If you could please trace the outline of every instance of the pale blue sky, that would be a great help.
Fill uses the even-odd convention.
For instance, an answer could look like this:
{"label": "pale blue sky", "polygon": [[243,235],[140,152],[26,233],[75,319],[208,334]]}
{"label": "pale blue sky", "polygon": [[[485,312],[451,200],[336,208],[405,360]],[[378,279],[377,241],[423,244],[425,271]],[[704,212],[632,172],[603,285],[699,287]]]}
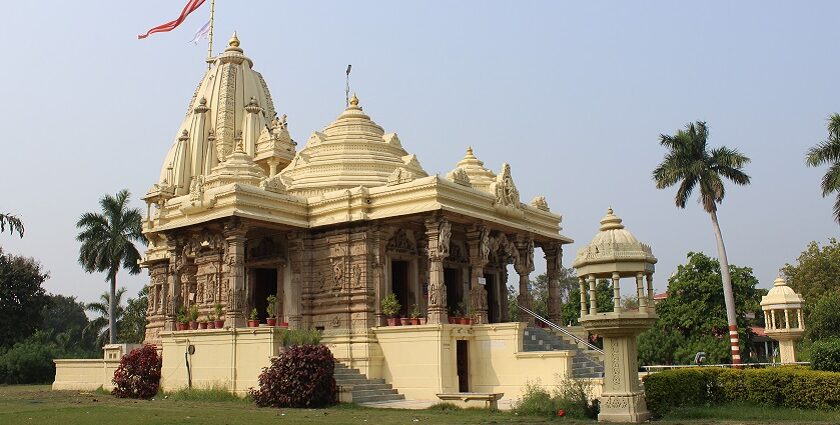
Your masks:
{"label": "pale blue sky", "polygon": [[[754,181],[749,188],[730,188],[719,214],[731,263],[753,267],[763,286],[770,286],[780,266],[795,259],[809,241],[838,236],[838,225],[831,220],[831,199],[821,199],[818,185],[823,170],[804,167],[805,149],[825,138],[826,116],[840,110],[838,99],[840,60],[837,48],[840,2],[495,2],[247,1],[217,0],[217,51],[236,29],[245,51],[268,82],[278,111],[288,114],[292,137],[301,142],[333,120],[344,107],[344,67],[353,63],[352,85],[367,113],[388,131],[396,132],[429,173],[448,173],[469,146],[494,171],[508,161],[524,201],[545,194],[553,211],[563,214],[564,234],[578,241],[565,250],[564,263],[570,264],[578,247],[592,238],[607,207],[611,205],[640,240],[651,244],[658,258],[657,291],[664,290],[667,278],[690,250],[716,255],[710,219],[694,201],[683,211],[673,207],[674,190],[656,191],[649,174],[662,157],[657,135],[673,132],[691,120],[706,120],[711,128],[711,144],[738,148],[754,160],[746,169]],[[26,237],[0,236],[4,250],[36,257],[52,274],[47,290],[91,300],[107,288],[102,274],[88,275],[78,267],[75,221],[82,212],[96,209],[99,197],[128,187],[138,200],[154,181],[205,66],[206,46],[186,43],[207,18],[209,1],[177,30],[137,41],[136,35],[176,17],[186,0],[5,2],[0,17],[0,36],[6,51],[0,71],[0,121],[3,127],[0,211],[16,213],[26,221]],[[148,280],[145,274],[120,279],[132,295]]]}

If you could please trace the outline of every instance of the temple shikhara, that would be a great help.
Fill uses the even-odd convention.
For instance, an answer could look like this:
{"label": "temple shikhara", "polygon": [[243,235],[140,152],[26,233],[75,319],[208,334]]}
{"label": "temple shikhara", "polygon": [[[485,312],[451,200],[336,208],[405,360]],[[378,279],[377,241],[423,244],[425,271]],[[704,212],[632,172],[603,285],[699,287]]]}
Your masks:
{"label": "temple shikhara", "polygon": [[[143,197],[148,207],[143,231],[149,243],[141,265],[149,271],[149,302],[145,342],[163,350],[163,389],[221,385],[240,395],[255,386],[260,369],[282,350],[284,329],[318,330],[340,364],[335,372],[344,399],[359,402],[399,399],[445,399],[471,393],[479,403],[519,397],[528,381],[554,385],[556,375],[603,382],[603,352],[589,344],[585,328],[561,326],[558,275],[562,267],[563,245],[573,241],[562,234],[561,217],[542,196],[522,201],[512,173],[519,164],[488,168],[467,145],[463,158],[452,158],[452,169],[437,174],[424,169],[420,158],[410,152],[411,140],[404,141],[372,120],[355,94],[335,120],[300,144],[291,138],[281,103],[278,111],[267,84],[234,35],[200,81],[161,168],[160,176]],[[651,248],[626,240],[604,240],[579,255],[591,270],[606,270],[612,280],[631,276],[638,280],[641,313],[610,313],[610,318],[653,318]],[[108,371],[129,346],[109,346],[95,373],[77,360],[59,361],[55,387],[78,387],[91,380],[108,387]],[[548,320],[563,329],[536,328],[528,286],[538,261],[548,280]],[[198,310],[199,317],[213,318],[219,305],[225,322],[223,329],[177,330],[178,311]],[[426,324],[388,327],[382,301],[392,293],[398,299],[400,317],[418,316]],[[594,272],[581,277],[582,315],[590,322],[596,321],[594,277],[602,277]],[[253,312],[264,322],[271,295],[279,326],[246,327],[246,321]],[[508,284],[517,287],[521,321],[511,322],[508,310]],[[609,235],[624,227],[610,211]],[[611,260],[634,265],[626,270],[601,266]],[[469,317],[467,324],[450,324],[450,316]],[[637,384],[630,383],[625,393],[637,397]],[[625,249],[642,256],[628,263]],[[635,356],[634,344],[621,353]]]}

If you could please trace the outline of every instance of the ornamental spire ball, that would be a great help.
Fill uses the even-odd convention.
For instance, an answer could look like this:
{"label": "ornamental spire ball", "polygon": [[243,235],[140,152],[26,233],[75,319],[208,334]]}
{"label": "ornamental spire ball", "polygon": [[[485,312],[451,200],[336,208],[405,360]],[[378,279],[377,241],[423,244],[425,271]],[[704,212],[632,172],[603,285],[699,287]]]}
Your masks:
{"label": "ornamental spire ball", "polygon": [[359,100],[355,92],[349,102],[351,106],[356,107],[358,107],[359,103]]}

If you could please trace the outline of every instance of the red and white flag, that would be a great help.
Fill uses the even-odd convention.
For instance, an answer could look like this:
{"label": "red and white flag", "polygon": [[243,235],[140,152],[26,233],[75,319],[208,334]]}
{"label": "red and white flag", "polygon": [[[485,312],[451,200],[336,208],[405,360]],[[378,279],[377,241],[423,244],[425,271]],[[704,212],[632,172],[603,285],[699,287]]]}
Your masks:
{"label": "red and white flag", "polygon": [[171,31],[182,23],[188,15],[200,7],[206,0],[189,0],[178,18],[174,20],[148,30],[145,34],[138,35],[138,39],[143,39],[154,33]]}

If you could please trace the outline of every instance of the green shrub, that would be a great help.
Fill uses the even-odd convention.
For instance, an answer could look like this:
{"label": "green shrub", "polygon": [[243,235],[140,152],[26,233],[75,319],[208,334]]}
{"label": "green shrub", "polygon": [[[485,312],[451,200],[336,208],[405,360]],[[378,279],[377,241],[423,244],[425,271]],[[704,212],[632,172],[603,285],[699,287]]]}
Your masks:
{"label": "green shrub", "polygon": [[669,370],[644,377],[647,405],[653,416],[660,417],[671,409],[680,406],[699,406],[733,402],[744,402],[761,405],[793,408],[822,409],[840,407],[840,373],[816,371],[801,367],[781,367],[761,369],[747,369],[743,370],[706,367]]}
{"label": "green shrub", "polygon": [[438,402],[428,407],[427,410],[440,411],[458,411],[462,410],[460,407],[452,403],[446,402]]}
{"label": "green shrub", "polygon": [[811,364],[814,369],[819,370],[836,372],[840,372],[840,338],[831,338],[815,341],[811,346]]}
{"label": "green shrub", "polygon": [[514,406],[514,412],[523,415],[554,417],[558,415],[558,411],[563,410],[565,416],[577,419],[597,419],[599,409],[597,401],[589,401],[591,390],[589,381],[561,378],[551,394],[538,384],[529,382],[526,386],[523,396]]}
{"label": "green shrub", "polygon": [[269,367],[264,368],[259,377],[259,389],[250,388],[249,394],[257,405],[261,407],[301,407],[314,408],[328,406],[337,403],[337,388],[334,376],[335,359],[329,349],[322,345],[299,345],[287,349],[278,357],[272,359]]}
{"label": "green shrub", "polygon": [[534,383],[528,382],[526,385],[525,390],[521,399],[517,401],[513,408],[514,412],[521,415],[542,416],[547,416],[551,417],[556,415],[558,407],[550,393],[539,385]]}
{"label": "green shrub", "polygon": [[55,379],[55,369],[53,360],[56,356],[56,351],[53,345],[41,344],[31,340],[26,340],[16,344],[10,349],[0,355],[0,383],[7,384],[27,384],[50,383]]}

